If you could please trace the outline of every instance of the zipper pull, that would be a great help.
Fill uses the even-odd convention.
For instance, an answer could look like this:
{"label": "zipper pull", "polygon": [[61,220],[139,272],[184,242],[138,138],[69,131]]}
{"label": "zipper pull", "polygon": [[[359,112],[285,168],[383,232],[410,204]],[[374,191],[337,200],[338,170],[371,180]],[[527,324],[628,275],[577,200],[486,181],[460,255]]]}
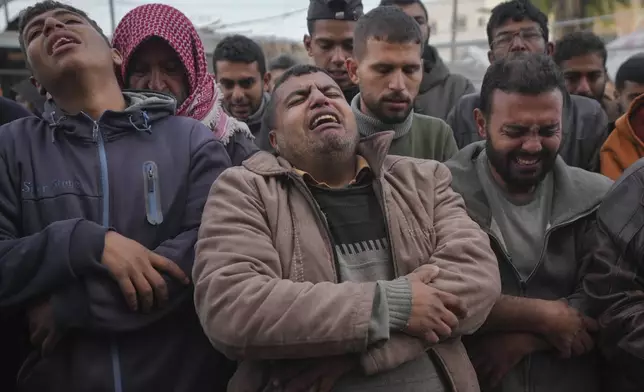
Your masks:
{"label": "zipper pull", "polygon": [[154,171],[152,165],[148,165],[147,170],[148,191],[148,193],[153,193],[155,192]]}
{"label": "zipper pull", "polygon": [[95,120],[93,128],[93,140],[96,142],[98,140],[99,126],[97,122]]}

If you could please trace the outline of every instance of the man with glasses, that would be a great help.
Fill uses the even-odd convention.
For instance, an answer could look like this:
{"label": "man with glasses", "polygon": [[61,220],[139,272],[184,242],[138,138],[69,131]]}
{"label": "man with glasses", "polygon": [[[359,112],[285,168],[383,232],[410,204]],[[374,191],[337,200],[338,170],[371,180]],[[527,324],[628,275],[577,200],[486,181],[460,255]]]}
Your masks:
{"label": "man with glasses", "polygon": [[[500,4],[493,9],[487,27],[487,34],[490,47],[488,57],[491,62],[511,56],[521,56],[527,53],[544,53],[552,56],[555,47],[548,39],[549,34],[547,16],[527,0],[511,0]],[[572,96],[567,93],[564,96],[564,103],[562,115],[562,143],[559,153],[568,165],[594,171],[599,169],[599,151],[607,136],[607,116],[599,103],[586,97]],[[464,96],[452,110],[446,121],[452,128],[459,148],[483,139],[478,133],[473,110],[480,108],[480,97],[477,93]]]}

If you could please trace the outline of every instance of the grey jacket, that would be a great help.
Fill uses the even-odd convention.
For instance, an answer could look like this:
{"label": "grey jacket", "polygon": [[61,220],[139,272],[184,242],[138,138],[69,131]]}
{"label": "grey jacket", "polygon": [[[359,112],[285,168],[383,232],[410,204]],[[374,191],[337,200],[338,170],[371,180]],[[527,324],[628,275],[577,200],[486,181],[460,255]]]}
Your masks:
{"label": "grey jacket", "polygon": [[[608,119],[600,104],[596,101],[588,98],[574,95],[564,94],[563,121],[563,139],[559,154],[568,165],[595,172],[599,171],[599,152],[608,135],[607,127]],[[458,147],[462,148],[471,143],[481,140],[478,132],[473,113],[475,109],[480,107],[480,97],[478,93],[463,96],[450,113],[446,121],[453,131]]]}
{"label": "grey jacket", "polygon": [[[585,313],[586,309],[581,281],[596,244],[594,240],[596,222],[595,217],[599,204],[612,183],[608,178],[566,165],[560,156],[553,169],[554,181],[553,209],[550,221],[551,226],[546,233],[542,255],[535,269],[527,279],[522,279],[513,265],[510,257],[500,241],[491,231],[491,211],[477,173],[475,161],[484,147],[484,142],[478,142],[467,146],[446,164],[453,174],[452,188],[464,197],[468,213],[489,235],[492,247],[497,255],[502,284],[502,294],[549,300],[566,299],[570,305]],[[594,352],[580,357],[566,360],[562,359],[554,352],[538,352],[527,357],[508,373],[495,392],[566,392],[575,391],[594,392],[599,390],[598,354]]]}
{"label": "grey jacket", "polygon": [[461,75],[451,73],[438,54],[435,48],[431,46],[427,46],[423,55],[424,65],[424,71],[419,92],[414,104],[414,110],[416,113],[438,118],[445,120],[452,109],[458,102],[461,97],[465,95],[476,91],[473,85],[468,79]]}

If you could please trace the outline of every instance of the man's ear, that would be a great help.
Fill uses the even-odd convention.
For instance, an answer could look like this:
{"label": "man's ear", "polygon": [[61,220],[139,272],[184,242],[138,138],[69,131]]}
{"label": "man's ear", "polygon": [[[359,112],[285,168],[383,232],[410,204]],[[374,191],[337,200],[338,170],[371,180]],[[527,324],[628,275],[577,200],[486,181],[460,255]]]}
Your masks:
{"label": "man's ear", "polygon": [[477,130],[479,135],[483,140],[487,139],[487,134],[486,119],[484,114],[480,109],[476,108],[473,113],[477,127]]}
{"label": "man's ear", "polygon": [[489,50],[487,53],[488,59],[491,65],[493,62],[494,64],[495,58],[492,50]]}
{"label": "man's ear", "polygon": [[277,142],[276,130],[271,130],[269,133],[269,140],[270,144],[276,153],[279,154],[279,148]]}
{"label": "man's ear", "polygon": [[111,50],[112,54],[112,58],[114,65],[120,69],[120,68],[123,64],[124,60],[123,61],[123,57],[121,54],[117,49],[113,48]]}
{"label": "man's ear", "polygon": [[47,92],[41,84],[32,76],[30,76],[29,79],[32,84],[38,91],[40,95],[45,96],[47,95]]}
{"label": "man's ear", "polygon": [[263,77],[264,89],[265,92],[270,92],[270,83],[272,76],[270,72],[266,72]]}
{"label": "man's ear", "polygon": [[546,45],[546,53],[548,56],[552,56],[554,54],[555,48],[555,44],[552,42],[548,42]]}
{"label": "man's ear", "polygon": [[359,77],[357,73],[358,68],[358,64],[354,58],[350,57],[345,60],[345,65],[349,76],[354,85],[358,85],[359,83]]}
{"label": "man's ear", "polygon": [[312,38],[307,34],[305,34],[303,38],[303,44],[309,56],[312,57],[312,52],[311,48]]}

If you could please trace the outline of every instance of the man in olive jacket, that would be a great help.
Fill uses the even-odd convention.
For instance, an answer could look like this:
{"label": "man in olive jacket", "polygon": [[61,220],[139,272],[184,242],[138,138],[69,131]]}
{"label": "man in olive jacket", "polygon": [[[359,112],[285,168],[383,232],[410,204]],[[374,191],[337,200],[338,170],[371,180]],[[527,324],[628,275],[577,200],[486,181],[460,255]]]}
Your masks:
{"label": "man in olive jacket", "polygon": [[381,0],[380,6],[396,5],[419,24],[424,37],[423,66],[423,75],[418,94],[414,102],[414,109],[416,113],[438,118],[445,120],[452,109],[463,95],[476,92],[474,85],[465,77],[459,74],[451,73],[434,47],[429,44],[429,40],[431,32],[428,23],[428,11],[421,0]]}
{"label": "man in olive jacket", "polygon": [[271,140],[278,156],[262,151],[234,170],[226,171],[213,186],[202,220],[194,271],[196,309],[203,326],[213,345],[241,363],[229,386],[229,391],[276,390],[296,384],[301,391],[317,384],[322,390],[347,391],[387,391],[436,390],[479,391],[476,377],[459,337],[474,332],[483,322],[500,291],[497,264],[486,235],[466,214],[462,198],[451,190],[449,169],[435,161],[387,155],[393,132],[384,132],[359,141],[355,119],[337,84],[319,68],[306,64],[289,69],[275,86],[270,111]]}
{"label": "man in olive jacket", "polygon": [[380,132],[393,130],[395,135],[388,153],[417,158],[437,160],[443,162],[452,157],[458,150],[451,130],[443,120],[414,112],[414,104],[423,76],[422,60],[423,36],[417,22],[396,6],[381,6],[370,11],[358,21],[354,34],[354,46],[353,57],[347,60],[347,69],[352,80],[360,86],[360,92],[351,102],[360,135],[366,137]]}

